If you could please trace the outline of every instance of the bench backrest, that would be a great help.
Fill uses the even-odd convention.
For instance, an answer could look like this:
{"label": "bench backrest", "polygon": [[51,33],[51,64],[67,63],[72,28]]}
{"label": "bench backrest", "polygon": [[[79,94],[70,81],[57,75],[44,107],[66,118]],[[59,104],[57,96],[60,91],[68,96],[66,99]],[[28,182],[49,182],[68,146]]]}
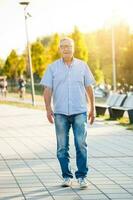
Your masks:
{"label": "bench backrest", "polygon": [[124,108],[133,108],[133,95],[129,95],[131,96],[128,96],[123,105]]}
{"label": "bench backrest", "polygon": [[106,104],[111,107],[112,105],[113,107],[119,97],[120,94],[116,93],[111,93],[113,94],[110,94],[107,100]]}
{"label": "bench backrest", "polygon": [[119,107],[123,105],[127,97],[127,95],[125,94],[119,94],[119,95],[114,105],[112,106]]}

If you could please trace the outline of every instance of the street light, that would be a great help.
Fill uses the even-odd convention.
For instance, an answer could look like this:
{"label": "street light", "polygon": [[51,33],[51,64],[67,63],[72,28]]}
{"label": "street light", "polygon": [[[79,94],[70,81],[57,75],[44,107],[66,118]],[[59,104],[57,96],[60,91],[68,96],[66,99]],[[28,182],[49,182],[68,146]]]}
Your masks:
{"label": "street light", "polygon": [[24,6],[24,10],[25,26],[26,37],[27,43],[27,49],[28,59],[28,63],[30,71],[31,86],[32,102],[33,107],[35,104],[35,96],[34,81],[32,69],[32,65],[31,54],[30,47],[29,38],[28,31],[27,20],[30,15],[31,14],[27,13],[26,9],[30,2],[28,1],[23,1],[19,2],[20,4],[20,5]]}
{"label": "street light", "polygon": [[116,83],[116,64],[115,49],[115,40],[114,25],[114,13],[113,11],[112,24],[111,36],[112,38],[112,69],[113,83],[113,89],[115,92],[117,88]]}

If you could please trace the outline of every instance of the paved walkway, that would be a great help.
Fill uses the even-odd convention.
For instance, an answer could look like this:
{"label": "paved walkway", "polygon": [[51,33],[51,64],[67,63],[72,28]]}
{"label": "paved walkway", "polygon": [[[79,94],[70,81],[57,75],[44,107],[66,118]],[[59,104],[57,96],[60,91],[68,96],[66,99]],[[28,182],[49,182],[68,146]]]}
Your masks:
{"label": "paved walkway", "polygon": [[[97,119],[93,127],[88,128],[89,159],[90,173],[88,178],[89,184],[89,188],[86,190],[80,190],[75,179],[71,188],[62,188],[60,185],[62,181],[59,165],[56,158],[56,143],[54,130],[54,126],[49,124],[46,119],[45,113],[41,111],[4,105],[0,105],[0,200],[59,200],[106,200],[111,199],[124,200],[133,199],[133,131],[128,131],[113,122],[104,122],[101,120]],[[71,133],[71,157],[73,172],[75,169],[75,154],[73,142],[73,136]]]}

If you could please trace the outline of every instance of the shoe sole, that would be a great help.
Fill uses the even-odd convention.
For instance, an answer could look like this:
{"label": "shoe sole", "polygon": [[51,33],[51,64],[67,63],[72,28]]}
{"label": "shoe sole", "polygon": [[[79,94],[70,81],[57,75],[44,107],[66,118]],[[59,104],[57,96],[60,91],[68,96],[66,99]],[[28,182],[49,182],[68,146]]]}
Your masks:
{"label": "shoe sole", "polygon": [[89,187],[87,186],[80,186],[80,189],[87,189]]}
{"label": "shoe sole", "polygon": [[71,187],[72,183],[71,181],[69,184],[64,184],[66,183],[62,184],[62,187]]}
{"label": "shoe sole", "polygon": [[60,186],[65,187],[71,187],[72,184],[66,185],[68,184],[64,184]]}

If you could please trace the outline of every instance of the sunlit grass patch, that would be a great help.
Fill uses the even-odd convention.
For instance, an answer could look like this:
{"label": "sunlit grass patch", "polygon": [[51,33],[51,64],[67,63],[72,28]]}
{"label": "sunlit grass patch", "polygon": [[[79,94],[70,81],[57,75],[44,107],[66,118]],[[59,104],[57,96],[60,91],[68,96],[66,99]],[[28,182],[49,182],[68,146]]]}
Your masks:
{"label": "sunlit grass patch", "polygon": [[[125,127],[126,127],[127,130],[133,130],[133,124],[131,124],[129,123],[129,119],[126,117],[122,117],[122,118],[115,120],[112,121],[115,121],[119,124],[117,125],[121,125]],[[108,124],[110,120],[111,121],[113,120],[110,118],[108,114],[103,115],[105,116],[102,115],[97,117],[102,119],[106,121],[103,123]]]}
{"label": "sunlit grass patch", "polygon": [[125,117],[122,117],[122,118],[118,120],[119,124],[125,127],[126,127],[127,130],[133,130],[133,124],[129,124],[129,119]]}
{"label": "sunlit grass patch", "polygon": [[4,104],[14,106],[25,108],[36,109],[40,110],[44,110],[44,106],[38,105],[33,106],[32,104],[24,103],[20,102],[6,101],[2,100],[2,102],[0,99],[0,104]]}
{"label": "sunlit grass patch", "polygon": [[[7,98],[10,97],[19,99],[19,94],[17,93],[8,93],[7,96]],[[35,95],[36,102],[37,101],[43,102],[43,95]],[[24,98],[27,99],[31,99],[31,94],[29,93],[25,93]]]}

